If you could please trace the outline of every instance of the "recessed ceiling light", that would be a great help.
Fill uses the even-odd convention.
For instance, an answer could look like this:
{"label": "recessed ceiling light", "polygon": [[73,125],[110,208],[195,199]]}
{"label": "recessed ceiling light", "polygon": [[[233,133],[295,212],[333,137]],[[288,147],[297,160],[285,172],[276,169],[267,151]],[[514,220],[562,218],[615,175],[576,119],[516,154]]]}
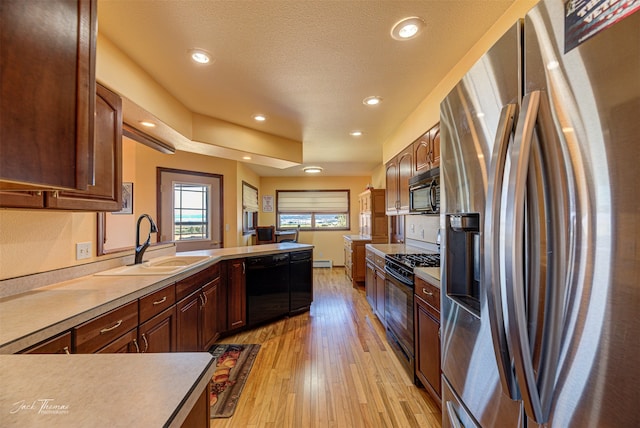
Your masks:
{"label": "recessed ceiling light", "polygon": [[257,121],[261,122],[266,120],[266,116],[261,114],[257,114],[253,116],[253,119]]}
{"label": "recessed ceiling light", "polygon": [[369,96],[363,100],[363,104],[370,106],[378,105],[382,100],[382,98],[378,96]]}
{"label": "recessed ceiling light", "polygon": [[398,22],[392,27],[391,34],[392,38],[396,40],[407,40],[415,37],[421,32],[425,25],[425,21],[418,17],[410,17],[402,19]]}
{"label": "recessed ceiling light", "polygon": [[303,168],[303,170],[305,173],[314,174],[319,173],[323,171],[323,168],[316,166],[311,166]]}
{"label": "recessed ceiling light", "polygon": [[139,122],[142,126],[149,127],[155,127],[156,125],[155,123],[148,121],[141,121]]}
{"label": "recessed ceiling light", "polygon": [[242,159],[246,160],[250,160],[253,159],[249,156],[243,156]]}
{"label": "recessed ceiling light", "polygon": [[350,132],[350,135],[356,137],[362,136],[362,131],[354,131]]}
{"label": "recessed ceiling light", "polygon": [[211,62],[211,55],[206,51],[202,49],[193,49],[189,51],[191,59],[195,62],[201,64],[207,64]]}

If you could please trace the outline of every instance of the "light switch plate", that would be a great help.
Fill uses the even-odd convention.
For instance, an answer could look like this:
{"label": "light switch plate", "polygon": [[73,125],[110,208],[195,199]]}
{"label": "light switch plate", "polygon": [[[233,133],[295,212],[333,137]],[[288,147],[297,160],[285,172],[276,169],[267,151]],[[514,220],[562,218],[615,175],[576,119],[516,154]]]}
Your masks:
{"label": "light switch plate", "polygon": [[76,243],[76,259],[79,260],[86,259],[91,257],[91,242],[82,242],[80,243]]}

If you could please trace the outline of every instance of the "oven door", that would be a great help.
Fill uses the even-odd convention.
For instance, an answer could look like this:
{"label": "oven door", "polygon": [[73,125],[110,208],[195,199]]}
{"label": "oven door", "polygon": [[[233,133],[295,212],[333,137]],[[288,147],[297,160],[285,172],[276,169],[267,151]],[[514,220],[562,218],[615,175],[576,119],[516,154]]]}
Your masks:
{"label": "oven door", "polygon": [[405,367],[412,379],[414,374],[414,349],[413,308],[413,286],[404,283],[393,277],[392,274],[387,274],[385,282],[385,320],[387,324],[387,335],[389,343],[398,357]]}

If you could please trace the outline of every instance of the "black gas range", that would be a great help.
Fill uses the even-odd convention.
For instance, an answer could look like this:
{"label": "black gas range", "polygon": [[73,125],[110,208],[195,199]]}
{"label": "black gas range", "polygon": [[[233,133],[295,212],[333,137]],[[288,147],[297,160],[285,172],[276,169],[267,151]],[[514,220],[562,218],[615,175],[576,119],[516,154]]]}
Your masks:
{"label": "black gas range", "polygon": [[385,271],[390,274],[399,281],[409,286],[413,286],[414,280],[414,276],[413,269],[416,267],[440,267],[440,254],[436,253],[418,253],[416,254],[386,254],[385,259]]}

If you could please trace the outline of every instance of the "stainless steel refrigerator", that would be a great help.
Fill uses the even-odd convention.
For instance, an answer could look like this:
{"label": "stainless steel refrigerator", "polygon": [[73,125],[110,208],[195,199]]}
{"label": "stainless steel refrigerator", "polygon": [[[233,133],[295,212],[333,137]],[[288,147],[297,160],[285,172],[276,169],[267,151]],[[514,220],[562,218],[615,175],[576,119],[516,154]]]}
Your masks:
{"label": "stainless steel refrigerator", "polygon": [[441,227],[445,231],[442,250],[442,326],[443,426],[522,427],[640,427],[640,1],[543,0],[518,22],[480,59],[441,104]]}

